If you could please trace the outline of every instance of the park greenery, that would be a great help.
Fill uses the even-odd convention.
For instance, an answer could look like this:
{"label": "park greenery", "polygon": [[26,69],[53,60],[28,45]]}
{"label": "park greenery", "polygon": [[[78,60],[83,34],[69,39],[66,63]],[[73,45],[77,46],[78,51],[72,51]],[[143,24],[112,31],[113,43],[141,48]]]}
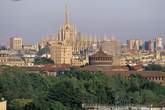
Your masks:
{"label": "park greenery", "polygon": [[27,73],[25,70],[14,67],[6,67],[2,74],[0,74],[0,97],[5,99],[8,103],[8,109],[11,110],[83,110],[82,104],[86,103],[91,104],[99,104],[122,105],[127,105],[131,104],[136,105],[152,105],[150,104],[156,105],[160,103],[165,101],[165,88],[138,75],[131,75],[129,79],[125,79],[125,78],[119,75],[108,77],[100,72],[93,74],[88,73],[90,72],[85,72],[73,70],[64,74],[56,76],[49,76],[43,73],[39,74]]}
{"label": "park greenery", "polygon": [[36,65],[49,64],[54,64],[54,61],[52,59],[43,57],[39,57],[34,59],[34,64]]}

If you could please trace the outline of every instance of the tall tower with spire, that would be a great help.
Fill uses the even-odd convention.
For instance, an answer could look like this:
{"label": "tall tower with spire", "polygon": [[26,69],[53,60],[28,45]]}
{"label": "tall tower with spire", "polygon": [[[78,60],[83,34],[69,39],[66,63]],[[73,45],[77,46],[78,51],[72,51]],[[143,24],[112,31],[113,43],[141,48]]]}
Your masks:
{"label": "tall tower with spire", "polygon": [[78,35],[76,30],[76,26],[72,24],[71,23],[69,18],[70,13],[69,13],[67,4],[65,5],[64,16],[64,24],[59,28],[57,38],[57,42],[60,42],[65,45],[72,46],[72,48],[73,52],[77,53],[78,52],[81,50],[89,48],[94,43],[98,41],[95,40],[90,40],[89,37],[90,36],[86,36],[82,35],[84,36],[80,35],[78,39]]}
{"label": "tall tower with spire", "polygon": [[69,13],[68,8],[66,3],[65,8],[65,24],[69,24]]}
{"label": "tall tower with spire", "polygon": [[64,24],[61,28],[60,26],[60,30],[58,32],[58,41],[62,42],[69,45],[73,45],[74,43],[75,41],[76,43],[76,30],[74,25],[70,24],[69,17],[69,13],[67,5],[65,5],[65,10],[64,15],[65,19],[64,20]]}

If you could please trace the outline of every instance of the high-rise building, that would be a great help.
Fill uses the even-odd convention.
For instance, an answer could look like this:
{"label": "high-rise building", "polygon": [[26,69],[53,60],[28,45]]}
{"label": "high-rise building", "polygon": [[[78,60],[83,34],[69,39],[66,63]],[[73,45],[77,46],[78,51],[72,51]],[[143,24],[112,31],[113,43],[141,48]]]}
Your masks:
{"label": "high-rise building", "polygon": [[51,46],[50,49],[51,59],[54,60],[55,63],[58,64],[71,64],[72,54],[72,46],[63,44],[64,43],[58,42],[60,43],[57,43]]}
{"label": "high-rise building", "polygon": [[119,43],[116,39],[112,38],[114,39],[110,39],[102,42],[101,46],[102,50],[103,51],[109,55],[115,55],[119,53],[120,53],[120,47]]}
{"label": "high-rise building", "polygon": [[150,41],[146,41],[145,44],[145,50],[152,51],[153,51],[155,47],[154,44],[154,40],[148,40]]}
{"label": "high-rise building", "polygon": [[155,40],[155,49],[163,49],[163,42],[161,37],[157,37]]}
{"label": "high-rise building", "polygon": [[11,38],[10,39],[10,49],[17,50],[21,50],[22,48],[23,43],[23,39],[20,37],[16,36]]}
{"label": "high-rise building", "polygon": [[136,39],[130,39],[132,40],[127,40],[128,49],[131,50],[140,50],[142,46],[143,43],[142,40]]}
{"label": "high-rise building", "polygon": [[134,41],[135,40],[127,40],[128,49],[131,50],[133,49]]}

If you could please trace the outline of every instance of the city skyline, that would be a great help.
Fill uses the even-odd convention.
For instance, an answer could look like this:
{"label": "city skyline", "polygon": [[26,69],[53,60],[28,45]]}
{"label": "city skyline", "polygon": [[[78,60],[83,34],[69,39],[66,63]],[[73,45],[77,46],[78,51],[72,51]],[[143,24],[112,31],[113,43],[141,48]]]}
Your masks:
{"label": "city skyline", "polygon": [[[102,1],[80,1],[81,0],[75,1],[67,1],[69,9],[70,15],[70,19],[71,23],[76,25],[77,31],[85,34],[94,35],[103,35],[105,34],[117,37],[119,39],[122,41],[126,41],[128,39],[137,38],[146,40],[147,39],[151,39],[157,36],[165,36],[164,28],[165,20],[165,16],[161,10],[164,9],[163,5],[165,1],[161,0],[156,1],[152,0],[147,0],[142,2],[142,0],[136,0],[132,1],[128,0],[124,1],[117,0],[117,1],[112,0],[110,1],[106,0]],[[16,1],[8,0],[6,1],[0,1],[0,17],[2,18],[0,21],[0,43],[4,43],[8,38],[13,36],[18,35],[24,38],[28,42],[37,41],[45,36],[50,35],[56,35],[59,28],[63,23],[64,19],[64,9],[66,1],[61,1],[56,4],[57,1],[51,2],[53,1],[38,1],[26,0]],[[35,7],[38,6],[38,8]],[[97,12],[100,11],[100,13]]]}

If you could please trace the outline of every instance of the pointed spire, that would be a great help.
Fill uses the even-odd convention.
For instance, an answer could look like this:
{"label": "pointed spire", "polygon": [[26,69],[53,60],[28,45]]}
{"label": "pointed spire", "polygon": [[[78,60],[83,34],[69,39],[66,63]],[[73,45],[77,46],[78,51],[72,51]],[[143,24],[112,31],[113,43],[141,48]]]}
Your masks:
{"label": "pointed spire", "polygon": [[65,5],[65,24],[69,24],[69,13],[68,8],[66,3]]}

